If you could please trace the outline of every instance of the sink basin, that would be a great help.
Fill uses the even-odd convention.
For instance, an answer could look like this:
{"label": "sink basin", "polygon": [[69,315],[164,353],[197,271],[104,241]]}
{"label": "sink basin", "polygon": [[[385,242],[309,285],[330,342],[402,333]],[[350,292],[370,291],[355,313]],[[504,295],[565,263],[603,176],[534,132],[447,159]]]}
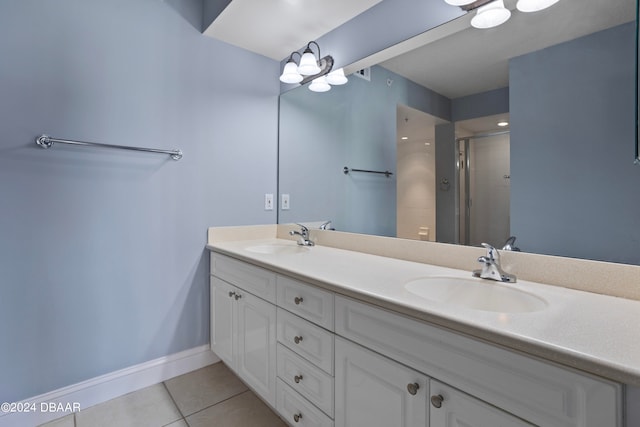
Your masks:
{"label": "sink basin", "polygon": [[250,246],[245,248],[247,251],[259,254],[294,254],[307,252],[310,250],[308,247],[300,246],[296,244],[263,244],[259,245]]}
{"label": "sink basin", "polygon": [[457,307],[485,311],[505,313],[518,313],[539,311],[547,308],[547,302],[542,298],[516,288],[517,285],[506,285],[482,279],[451,277],[426,277],[407,282],[404,287],[408,292],[431,301]]}

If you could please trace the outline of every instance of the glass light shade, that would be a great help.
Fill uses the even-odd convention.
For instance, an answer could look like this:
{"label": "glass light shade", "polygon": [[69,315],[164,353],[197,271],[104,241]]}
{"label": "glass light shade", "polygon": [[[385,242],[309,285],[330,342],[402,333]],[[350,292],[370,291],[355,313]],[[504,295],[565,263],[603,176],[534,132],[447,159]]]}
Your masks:
{"label": "glass light shade", "polygon": [[477,0],[445,0],[445,2],[451,5],[456,6],[462,6],[467,5],[472,3]]}
{"label": "glass light shade", "polygon": [[517,4],[517,9],[522,12],[534,12],[542,10],[547,8],[558,2],[560,0],[519,0]]}
{"label": "glass light shade", "polygon": [[316,92],[326,92],[330,90],[332,87],[328,84],[325,76],[321,76],[313,80],[311,84],[309,86],[309,90]]}
{"label": "glass light shade", "polygon": [[503,0],[496,0],[488,4],[479,7],[476,14],[471,21],[471,25],[476,28],[483,29],[492,28],[500,25],[507,21],[511,17],[511,12],[505,8]]}
{"label": "glass light shade", "polygon": [[309,50],[301,56],[300,63],[297,69],[298,73],[302,75],[313,75],[317,74],[321,72],[321,70],[317,63],[315,55]]}
{"label": "glass light shade", "polygon": [[286,63],[282,74],[280,77],[280,81],[291,84],[299,83],[304,79],[298,72],[297,65],[292,61]]}
{"label": "glass light shade", "polygon": [[339,69],[331,71],[326,77],[326,80],[329,84],[334,85],[342,85],[347,83],[348,81],[347,77],[345,76],[343,68],[339,68]]}

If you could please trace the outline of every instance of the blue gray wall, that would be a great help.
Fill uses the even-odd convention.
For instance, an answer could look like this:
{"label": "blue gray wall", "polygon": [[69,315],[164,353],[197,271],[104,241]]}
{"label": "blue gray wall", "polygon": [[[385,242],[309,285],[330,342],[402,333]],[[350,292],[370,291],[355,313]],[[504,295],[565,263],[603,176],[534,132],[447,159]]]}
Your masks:
{"label": "blue gray wall", "polygon": [[387,178],[382,175],[355,173],[343,175],[343,167],[396,172],[396,108],[399,103],[448,120],[451,108],[450,100],[381,67],[371,67],[371,82],[352,76],[347,85],[334,87],[327,93],[314,93],[303,87],[284,93],[280,99],[280,137],[279,192],[291,195],[291,210],[280,212],[279,223],[326,220],[331,219],[338,230],[390,236],[396,235],[396,176]]}
{"label": "blue gray wall", "polygon": [[640,264],[640,198],[637,191],[640,186],[640,168],[633,165],[634,152],[635,48],[634,23],[630,23],[510,60],[511,157],[511,227],[524,251],[550,254],[570,254],[575,257]]}
{"label": "blue gray wall", "polygon": [[[0,2],[0,246],[0,324],[4,326],[0,356],[0,401],[16,401],[162,356],[209,343],[208,260],[205,249],[207,226],[276,223],[276,213],[263,211],[264,192],[276,194],[278,63],[204,36],[168,4],[155,0],[121,0],[99,1],[71,0],[12,0]],[[43,151],[35,145],[34,138],[42,133],[64,138],[184,150],[184,159],[176,162],[163,155],[62,146]],[[261,71],[244,74],[248,68]]]}

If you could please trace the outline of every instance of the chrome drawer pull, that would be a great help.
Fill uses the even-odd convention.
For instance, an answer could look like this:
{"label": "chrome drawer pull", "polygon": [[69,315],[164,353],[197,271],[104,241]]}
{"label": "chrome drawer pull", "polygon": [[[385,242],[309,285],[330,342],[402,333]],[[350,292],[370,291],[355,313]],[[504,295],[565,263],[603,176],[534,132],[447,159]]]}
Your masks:
{"label": "chrome drawer pull", "polygon": [[297,375],[293,377],[295,378],[294,379],[295,383],[300,383],[300,382],[303,378],[303,376],[301,375]]}
{"label": "chrome drawer pull", "polygon": [[419,388],[420,388],[418,383],[411,383],[407,385],[407,389],[410,394],[412,395],[416,395]]}
{"label": "chrome drawer pull", "polygon": [[303,301],[303,298],[301,297],[295,297],[294,302],[296,305],[300,305]]}
{"label": "chrome drawer pull", "polygon": [[441,408],[442,404],[444,399],[442,395],[433,395],[435,396],[431,396],[431,404],[436,408]]}
{"label": "chrome drawer pull", "polygon": [[298,423],[302,418],[302,414],[300,413],[296,414],[295,413],[293,417],[295,422]]}
{"label": "chrome drawer pull", "polygon": [[294,338],[294,342],[297,344],[299,344],[303,339],[303,337],[301,336],[295,336]]}
{"label": "chrome drawer pull", "polygon": [[236,295],[234,297],[236,301],[241,298],[242,298],[242,295],[238,294],[234,294]]}
{"label": "chrome drawer pull", "polygon": [[233,297],[235,294],[236,293],[232,291],[231,290],[228,294],[229,297]]}

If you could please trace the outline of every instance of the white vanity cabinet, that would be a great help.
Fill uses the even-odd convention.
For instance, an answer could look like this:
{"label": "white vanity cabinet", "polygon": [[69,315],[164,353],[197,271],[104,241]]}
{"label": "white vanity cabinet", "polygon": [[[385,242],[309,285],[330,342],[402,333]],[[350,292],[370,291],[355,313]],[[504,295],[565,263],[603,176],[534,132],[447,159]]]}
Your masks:
{"label": "white vanity cabinet", "polygon": [[335,421],[336,427],[350,427],[354,426],[383,427],[393,426],[404,427],[427,427],[428,411],[427,405],[429,393],[428,379],[425,375],[351,342],[336,337],[336,398]]}
{"label": "white vanity cabinet", "polygon": [[520,419],[451,387],[434,380],[430,380],[430,427],[483,427],[487,426],[494,427],[533,427],[534,425]]}
{"label": "white vanity cabinet", "polygon": [[[260,297],[265,296],[275,299],[275,275],[271,272],[242,263],[242,267],[239,271],[234,269],[236,261],[214,253],[212,257],[211,298],[211,349],[217,355],[266,401],[275,407],[276,397],[276,308],[274,304]],[[234,283],[229,283],[217,276],[218,271],[217,266],[222,266],[222,275]],[[227,269],[234,270],[232,276],[224,273]],[[248,288],[259,294],[257,296],[246,290]]]}
{"label": "white vanity cabinet", "polygon": [[[453,407],[466,409],[460,420],[462,426],[465,420],[489,420],[485,423],[469,424],[480,427],[493,427],[491,415],[485,410],[490,405],[514,416],[513,420],[501,412],[497,413],[504,426],[522,425],[517,418],[525,420],[533,425],[553,427],[622,427],[622,388],[620,384],[601,379],[477,340],[346,297],[335,296],[335,333],[439,381],[430,384],[429,397],[443,395],[443,409],[452,408],[447,404],[447,393],[456,398]],[[432,427],[440,427],[438,420],[447,419],[431,407]],[[436,386],[443,387],[440,381],[465,393],[438,391]]]}
{"label": "white vanity cabinet", "polygon": [[385,309],[213,252],[211,287],[211,349],[267,402],[292,426],[313,427],[463,427],[623,427],[623,386],[619,384],[495,345]]}

